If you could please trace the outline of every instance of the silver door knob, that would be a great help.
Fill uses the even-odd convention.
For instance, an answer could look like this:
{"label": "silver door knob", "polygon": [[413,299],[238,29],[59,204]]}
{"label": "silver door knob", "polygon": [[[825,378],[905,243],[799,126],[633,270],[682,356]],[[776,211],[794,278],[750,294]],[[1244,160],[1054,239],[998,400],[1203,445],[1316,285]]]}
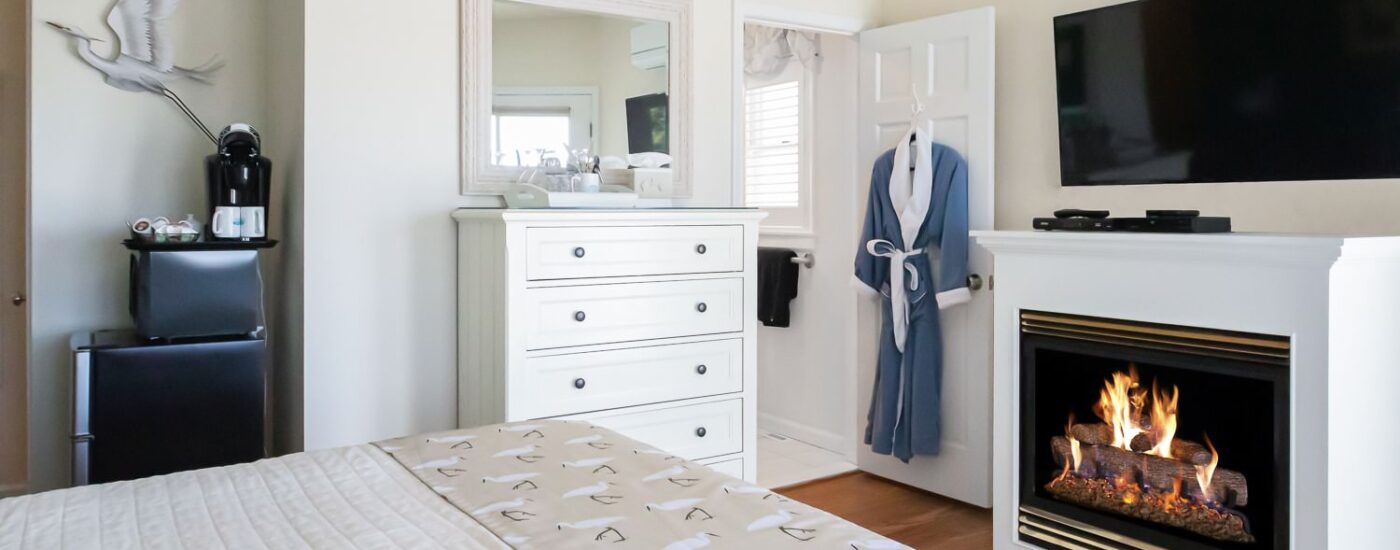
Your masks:
{"label": "silver door knob", "polygon": [[12,305],[16,306],[20,306],[24,305],[27,301],[27,297],[21,292],[16,292],[11,299]]}
{"label": "silver door knob", "polygon": [[972,291],[977,291],[982,289],[984,285],[982,277],[977,274],[970,274],[967,279],[967,287]]}

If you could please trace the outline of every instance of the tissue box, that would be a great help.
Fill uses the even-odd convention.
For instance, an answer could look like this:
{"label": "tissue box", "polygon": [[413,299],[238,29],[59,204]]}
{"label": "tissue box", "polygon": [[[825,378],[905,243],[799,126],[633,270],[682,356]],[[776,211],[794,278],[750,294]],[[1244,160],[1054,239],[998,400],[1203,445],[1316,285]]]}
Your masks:
{"label": "tissue box", "polygon": [[641,197],[650,198],[671,198],[673,194],[673,170],[669,168],[633,168],[634,189]]}

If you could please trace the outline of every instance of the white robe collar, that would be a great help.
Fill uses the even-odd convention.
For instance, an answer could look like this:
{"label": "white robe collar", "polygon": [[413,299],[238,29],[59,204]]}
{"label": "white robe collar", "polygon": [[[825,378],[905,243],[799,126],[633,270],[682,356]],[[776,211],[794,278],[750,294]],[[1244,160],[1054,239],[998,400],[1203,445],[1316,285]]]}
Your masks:
{"label": "white robe collar", "polygon": [[[901,234],[905,251],[912,251],[917,238],[930,209],[933,190],[932,143],[925,131],[915,126],[902,138],[896,147],[888,187],[891,205],[900,222]],[[914,171],[910,171],[911,137],[913,141]]]}

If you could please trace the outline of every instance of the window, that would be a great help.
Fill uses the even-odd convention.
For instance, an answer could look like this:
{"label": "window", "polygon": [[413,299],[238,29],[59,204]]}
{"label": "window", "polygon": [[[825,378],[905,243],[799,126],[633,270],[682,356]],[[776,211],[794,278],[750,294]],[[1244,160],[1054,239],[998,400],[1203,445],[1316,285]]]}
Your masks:
{"label": "window", "polygon": [[569,157],[569,149],[597,149],[594,135],[595,117],[597,110],[597,92],[595,88],[573,87],[503,88],[497,88],[493,98],[493,111],[491,119],[491,146],[493,165],[509,167],[533,167],[541,164],[541,150],[545,151],[543,158],[558,158],[562,165]]}
{"label": "window", "polygon": [[811,93],[809,73],[799,63],[793,62],[779,75],[761,80],[750,78],[745,92],[743,204],[768,211],[770,217],[763,222],[763,228],[769,232],[811,233],[811,201],[808,144]]}
{"label": "window", "polygon": [[497,156],[496,165],[527,167],[541,164],[540,151],[546,150],[545,156],[560,159],[561,163],[567,162],[568,153],[560,150],[563,144],[570,142],[570,115],[566,112],[561,114],[543,113],[498,113],[492,116],[492,147]]}

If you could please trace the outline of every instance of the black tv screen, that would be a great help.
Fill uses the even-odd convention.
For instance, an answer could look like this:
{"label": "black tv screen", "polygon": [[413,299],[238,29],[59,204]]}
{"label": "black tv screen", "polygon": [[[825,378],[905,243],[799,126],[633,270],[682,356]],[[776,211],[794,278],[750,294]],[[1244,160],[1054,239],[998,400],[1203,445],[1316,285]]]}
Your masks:
{"label": "black tv screen", "polygon": [[626,102],[629,153],[657,152],[669,154],[669,96],[665,93],[653,94],[628,98]]}
{"label": "black tv screen", "polygon": [[1142,0],[1055,18],[1055,28],[1061,181],[1066,186],[1097,185],[1400,178],[1400,0]]}

